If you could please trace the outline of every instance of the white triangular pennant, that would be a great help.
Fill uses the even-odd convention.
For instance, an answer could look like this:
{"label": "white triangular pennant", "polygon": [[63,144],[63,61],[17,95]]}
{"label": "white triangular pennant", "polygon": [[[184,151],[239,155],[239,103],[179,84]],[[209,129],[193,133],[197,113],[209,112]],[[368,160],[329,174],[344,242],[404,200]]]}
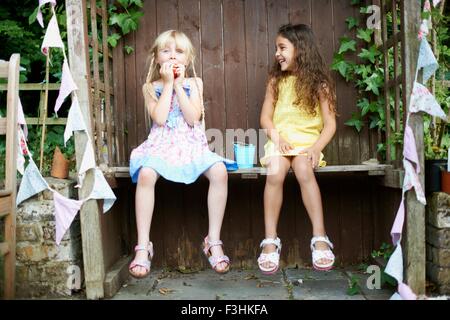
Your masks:
{"label": "white triangular pennant", "polygon": [[57,22],[56,15],[53,15],[47,27],[46,34],[45,34],[43,42],[41,46],[41,50],[43,54],[47,55],[48,53],[48,48],[52,47],[56,47],[60,48],[64,50],[64,44],[61,38],[59,28]]}
{"label": "white triangular pennant", "polygon": [[61,86],[60,87],[59,94],[56,101],[54,110],[56,114],[67,96],[69,96],[71,92],[78,89],[72,77],[70,69],[66,59],[65,59],[63,63],[62,74]]}

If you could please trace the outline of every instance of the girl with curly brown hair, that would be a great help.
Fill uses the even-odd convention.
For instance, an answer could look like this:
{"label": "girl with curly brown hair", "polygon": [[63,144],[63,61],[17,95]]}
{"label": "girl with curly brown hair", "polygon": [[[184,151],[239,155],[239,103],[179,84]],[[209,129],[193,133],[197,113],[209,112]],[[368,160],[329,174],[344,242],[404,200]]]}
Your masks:
{"label": "girl with curly brown hair", "polygon": [[258,259],[259,267],[264,274],[272,274],[278,270],[281,247],[281,242],[277,235],[277,225],[282,204],[284,179],[291,167],[301,188],[302,199],[312,224],[313,232],[311,244],[313,267],[318,270],[330,270],[334,263],[333,245],[328,238],[325,231],[320,190],[314,174],[314,168],[325,166],[322,151],[331,140],[336,130],[336,106],[335,86],[319,52],[313,33],[309,26],[302,24],[293,25],[287,24],[279,28],[276,40],[275,62],[270,73],[260,119],[261,127],[265,129],[269,139],[265,146],[265,154],[260,163],[267,168],[267,175],[264,196],[265,239],[261,242],[262,252]]}

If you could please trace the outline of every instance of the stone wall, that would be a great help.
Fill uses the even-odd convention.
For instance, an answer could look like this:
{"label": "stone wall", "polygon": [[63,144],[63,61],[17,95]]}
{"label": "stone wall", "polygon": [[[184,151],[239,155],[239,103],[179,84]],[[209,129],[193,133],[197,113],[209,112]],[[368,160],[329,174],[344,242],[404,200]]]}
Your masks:
{"label": "stone wall", "polygon": [[442,192],[436,192],[427,198],[427,233],[426,237],[427,241],[427,277],[436,285],[437,289],[440,294],[450,294],[450,195]]}
{"label": "stone wall", "polygon": [[[55,219],[53,201],[53,192],[45,191],[39,195],[22,202],[17,209],[16,248],[16,294],[17,298],[53,297],[62,296],[69,296],[74,293],[71,278],[74,269],[79,270],[82,281],[82,252],[79,213],[58,247],[55,241]],[[51,178],[45,178],[50,186],[64,196],[76,199],[75,181]]]}

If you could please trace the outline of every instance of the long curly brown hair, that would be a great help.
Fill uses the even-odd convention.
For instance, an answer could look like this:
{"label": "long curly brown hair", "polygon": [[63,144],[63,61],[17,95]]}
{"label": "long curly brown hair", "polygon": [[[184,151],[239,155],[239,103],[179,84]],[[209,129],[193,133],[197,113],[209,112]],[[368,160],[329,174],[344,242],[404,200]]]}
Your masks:
{"label": "long curly brown hair", "polygon": [[336,100],[335,85],[326,67],[320,54],[312,31],[310,27],[304,24],[285,24],[279,28],[277,35],[289,40],[294,46],[295,50],[295,65],[291,71],[282,71],[279,62],[275,59],[269,78],[274,94],[274,108],[279,97],[279,85],[282,80],[291,75],[296,76],[295,86],[297,94],[295,105],[306,111],[310,115],[315,116],[320,97],[321,90],[328,100],[331,111],[336,112]]}

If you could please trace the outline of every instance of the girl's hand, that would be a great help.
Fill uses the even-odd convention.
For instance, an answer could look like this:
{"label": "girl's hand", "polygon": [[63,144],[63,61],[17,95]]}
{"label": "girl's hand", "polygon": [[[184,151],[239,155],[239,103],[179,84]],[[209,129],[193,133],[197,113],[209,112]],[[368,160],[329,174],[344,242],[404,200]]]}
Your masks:
{"label": "girl's hand", "polygon": [[287,153],[294,148],[293,147],[290,143],[289,143],[283,138],[280,135],[279,140],[279,147],[278,147],[280,152],[283,153]]}
{"label": "girl's hand", "polygon": [[160,69],[160,74],[164,84],[169,84],[174,82],[174,74],[172,68],[172,63],[168,62],[164,63],[163,63]]}
{"label": "girl's hand", "polygon": [[313,147],[311,147],[303,150],[300,154],[304,154],[307,156],[308,162],[309,160],[313,169],[317,167],[319,163],[320,155],[321,151]]}
{"label": "girl's hand", "polygon": [[185,65],[181,64],[173,64],[172,66],[172,70],[175,78],[174,83],[176,85],[182,85],[184,81],[185,77]]}

